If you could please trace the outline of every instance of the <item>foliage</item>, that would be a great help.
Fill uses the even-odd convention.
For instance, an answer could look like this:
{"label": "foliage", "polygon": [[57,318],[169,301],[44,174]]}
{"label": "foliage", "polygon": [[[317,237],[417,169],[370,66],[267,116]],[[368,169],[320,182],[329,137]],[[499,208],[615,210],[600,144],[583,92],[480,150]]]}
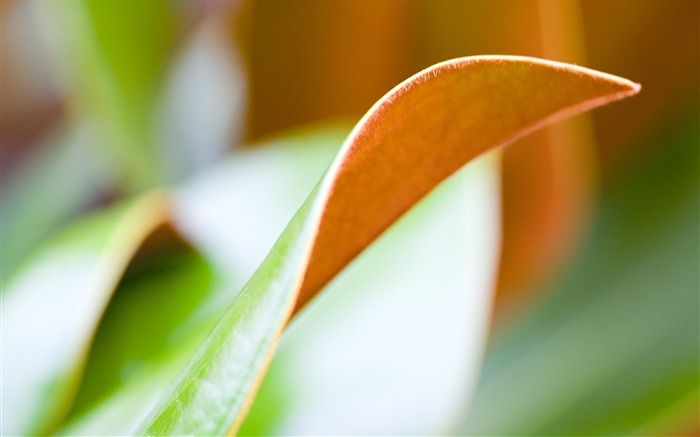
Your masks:
{"label": "foliage", "polygon": [[[400,45],[412,13],[421,12],[420,33],[432,28],[414,53],[446,55],[440,38],[475,40],[479,36],[449,26],[452,18],[464,15],[507,16],[498,5],[385,1],[350,8],[346,3],[304,2],[306,32],[288,34],[290,50],[301,50],[302,62],[270,42],[291,29],[286,21],[297,12],[292,3],[210,3],[151,1],[128,9],[116,2],[79,1],[3,3],[3,56],[19,60],[2,71],[26,101],[59,102],[57,112],[27,112],[14,100],[3,99],[3,113],[18,114],[9,124],[3,114],[3,158],[17,167],[2,169],[2,433],[77,435],[284,434],[639,435],[696,432],[699,387],[697,98],[679,97],[677,109],[634,140],[640,149],[622,164],[603,152],[603,192],[596,198],[591,120],[582,118],[542,131],[543,126],[638,92],[638,84],[574,65],[521,56],[474,56],[442,62],[411,76],[379,99],[359,121],[326,122],[272,136],[221,155],[228,145],[240,142],[243,112],[248,112],[248,135],[303,121],[308,114],[363,110],[405,75],[400,56],[384,56]],[[581,60],[580,35],[560,30],[568,49],[522,38],[508,48],[525,54]],[[543,36],[554,31],[549,22],[576,23],[573,3],[538,5]],[[384,18],[394,21],[367,34],[377,42],[375,56],[365,58],[351,21]],[[32,59],[46,64],[45,75],[18,78],[13,69]],[[305,89],[279,88],[274,81],[304,80],[292,68],[320,78]],[[43,118],[53,128],[41,133],[22,129],[16,120]],[[344,46],[347,70],[325,69]],[[360,74],[376,77],[344,88],[336,84]],[[312,53],[305,37],[327,36]],[[525,18],[531,9],[525,2],[510,5]],[[31,146],[30,154],[12,152],[14,142]],[[272,89],[281,103],[276,109],[267,100]],[[27,43],[26,29],[34,29],[34,43]],[[273,64],[281,74],[267,81]],[[599,111],[599,122],[614,112]]]}

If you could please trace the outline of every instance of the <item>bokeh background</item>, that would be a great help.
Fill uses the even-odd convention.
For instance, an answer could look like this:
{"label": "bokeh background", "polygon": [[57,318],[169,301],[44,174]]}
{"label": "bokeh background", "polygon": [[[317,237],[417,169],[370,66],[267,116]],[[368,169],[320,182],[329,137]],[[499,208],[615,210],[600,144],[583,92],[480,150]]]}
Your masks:
{"label": "bokeh background", "polygon": [[[614,0],[550,1],[404,0],[193,1],[185,0],[111,1],[1,1],[1,78],[2,281],[10,279],[34,251],[59,230],[82,217],[157,186],[179,186],[214,169],[225,156],[301,128],[338,120],[353,124],[382,95],[415,72],[445,59],[480,54],[528,55],[569,62],[625,77],[642,84],[641,94],[531,135],[503,153],[501,191],[503,243],[487,346],[473,395],[437,433],[478,435],[699,435],[700,345],[698,174],[700,135],[700,3],[694,0]],[[245,432],[265,434],[279,432],[280,401],[262,394]]]}

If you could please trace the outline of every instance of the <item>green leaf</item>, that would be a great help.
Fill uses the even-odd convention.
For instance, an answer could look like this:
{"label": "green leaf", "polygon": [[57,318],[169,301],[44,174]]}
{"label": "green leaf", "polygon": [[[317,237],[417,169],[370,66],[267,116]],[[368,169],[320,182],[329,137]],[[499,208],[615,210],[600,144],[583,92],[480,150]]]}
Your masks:
{"label": "green leaf", "polygon": [[111,164],[107,167],[116,182],[132,190],[147,188],[164,181],[152,136],[154,98],[158,91],[156,87],[175,45],[178,27],[178,18],[172,3],[166,0],[134,2],[125,8],[120,2],[92,0],[68,0],[59,2],[40,2],[35,5],[36,11],[52,25],[46,28],[46,38],[62,56],[53,59],[56,74],[63,79],[70,95],[69,109],[74,116],[91,124],[101,158]]}
{"label": "green leaf", "polygon": [[3,389],[3,434],[42,434],[57,425],[70,406],[89,344],[101,314],[129,260],[143,239],[157,227],[165,222],[166,212],[163,195],[154,193],[103,212],[66,230],[35,254],[18,273],[5,284],[2,297],[3,313],[2,343]]}
{"label": "green leaf", "polygon": [[171,235],[164,227],[145,241],[124,275],[107,308],[96,333],[78,393],[67,421],[69,425],[61,430],[61,434],[74,435],[81,434],[96,435],[100,434],[127,435],[162,397],[213,325],[221,313],[210,314],[202,310],[214,289],[215,280],[210,264],[194,249]]}
{"label": "green leaf", "polygon": [[528,58],[508,57],[475,57],[451,61],[429,68],[396,87],[376,104],[354,129],[335,161],[286,228],[268,255],[202,345],[172,392],[144,425],[146,434],[221,434],[237,431],[274,350],[278,337],[295,308],[300,308],[340,270],[400,216],[444,179],[484,151],[506,144],[544,124],[637,92],[639,87],[625,80],[578,67]]}
{"label": "green leaf", "polygon": [[102,181],[92,161],[81,152],[81,143],[83,139],[79,133],[60,130],[50,135],[15,172],[7,183],[3,185],[0,200],[0,225],[3,231],[0,246],[2,253],[2,267],[0,271],[0,281],[6,281],[22,264],[33,251],[59,228],[96,200],[100,192]]}

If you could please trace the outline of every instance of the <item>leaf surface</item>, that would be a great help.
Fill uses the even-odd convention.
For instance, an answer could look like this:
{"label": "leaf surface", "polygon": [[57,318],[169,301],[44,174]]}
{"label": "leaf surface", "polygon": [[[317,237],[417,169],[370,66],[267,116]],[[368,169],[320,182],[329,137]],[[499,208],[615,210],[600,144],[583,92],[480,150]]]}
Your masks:
{"label": "leaf surface", "polygon": [[522,57],[473,57],[439,64],[414,76],[391,91],[372,108],[358,124],[320,186],[326,193],[321,198],[322,211],[297,302],[297,308],[301,307],[347,263],[413,204],[467,162],[489,149],[507,144],[543,125],[637,92],[638,86],[629,81],[578,67]]}
{"label": "leaf surface", "polygon": [[199,252],[178,238],[173,238],[172,230],[164,227],[149,235],[131,261],[104,313],[94,336],[79,388],[70,412],[59,432],[64,435],[129,435],[163,396],[221,314],[203,311],[209,298],[216,289],[212,267]]}
{"label": "leaf surface", "polygon": [[267,374],[240,431],[241,435],[428,435],[448,431],[469,401],[482,358],[495,282],[500,244],[499,152],[494,152],[480,158],[447,180],[420,202],[371,245],[327,286],[321,295],[305,308],[283,334]]}
{"label": "leaf surface", "polygon": [[351,260],[399,217],[443,180],[469,161],[487,150],[504,145],[545,124],[635,93],[639,87],[629,81],[580,67],[523,57],[490,56],[456,59],[428,68],[400,84],[374,105],[353,130],[333,164],[292,219],[266,258],[205,341],[172,393],[144,425],[146,434],[211,434],[234,433],[238,429],[283,328],[295,309],[299,309]]}
{"label": "leaf surface", "polygon": [[55,426],[70,406],[87,349],[101,314],[130,258],[147,235],[166,221],[166,208],[163,194],[153,193],[102,213],[63,232],[28,261],[26,266],[3,285],[2,357],[3,375],[3,434],[43,434]]}

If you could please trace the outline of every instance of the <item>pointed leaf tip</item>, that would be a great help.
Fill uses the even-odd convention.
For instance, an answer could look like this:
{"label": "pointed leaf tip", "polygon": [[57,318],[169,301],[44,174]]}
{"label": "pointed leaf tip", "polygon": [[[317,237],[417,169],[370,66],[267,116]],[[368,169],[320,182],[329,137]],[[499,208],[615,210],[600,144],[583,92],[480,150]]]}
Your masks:
{"label": "pointed leaf tip", "polygon": [[570,64],[519,56],[475,56],[442,62],[418,73],[397,86],[376,103],[355,127],[328,173],[319,197],[327,196],[297,305],[301,307],[341,269],[396,219],[440,182],[475,157],[492,148],[508,144],[520,137],[547,124],[637,93],[641,87],[627,79]]}

